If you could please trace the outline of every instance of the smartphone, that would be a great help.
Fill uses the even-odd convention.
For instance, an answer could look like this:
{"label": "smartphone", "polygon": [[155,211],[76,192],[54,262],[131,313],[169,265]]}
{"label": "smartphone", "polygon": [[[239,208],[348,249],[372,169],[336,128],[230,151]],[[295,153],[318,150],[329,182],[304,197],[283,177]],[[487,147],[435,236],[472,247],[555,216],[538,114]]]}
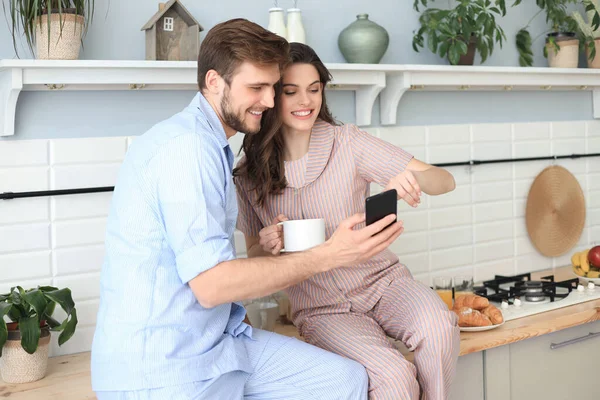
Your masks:
{"label": "smartphone", "polygon": [[366,225],[369,225],[391,214],[397,215],[397,190],[392,189],[367,198],[365,203],[366,217]]}

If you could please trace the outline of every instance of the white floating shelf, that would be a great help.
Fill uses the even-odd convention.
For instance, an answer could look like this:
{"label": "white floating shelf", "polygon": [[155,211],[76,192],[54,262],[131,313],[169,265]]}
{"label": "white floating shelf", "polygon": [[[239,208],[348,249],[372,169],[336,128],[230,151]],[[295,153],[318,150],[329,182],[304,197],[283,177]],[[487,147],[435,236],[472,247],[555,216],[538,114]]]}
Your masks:
{"label": "white floating shelf", "polygon": [[[396,124],[397,107],[405,91],[482,91],[535,90],[539,91],[558,90],[586,90],[593,91],[594,118],[600,118],[600,70],[586,69],[523,68],[515,67],[474,67],[414,65],[354,64],[326,64],[333,76],[329,90],[350,90],[356,92],[356,123],[362,126],[371,125],[371,116],[374,103],[380,95],[381,122],[384,126]],[[56,61],[40,60],[0,60],[0,136],[13,135],[17,100],[21,91],[76,90],[197,90],[197,79],[196,62],[95,60]]]}

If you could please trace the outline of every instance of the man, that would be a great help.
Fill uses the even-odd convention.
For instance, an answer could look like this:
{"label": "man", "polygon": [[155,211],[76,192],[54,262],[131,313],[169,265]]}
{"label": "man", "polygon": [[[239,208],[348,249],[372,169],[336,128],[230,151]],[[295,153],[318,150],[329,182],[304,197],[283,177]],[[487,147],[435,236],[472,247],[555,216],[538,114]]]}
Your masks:
{"label": "man", "polygon": [[107,225],[106,257],[101,276],[101,300],[92,352],[92,384],[99,400],[114,399],[239,399],[245,397],[257,399],[366,399],[367,380],[364,368],[356,363],[292,338],[252,328],[243,322],[245,311],[239,301],[269,294],[336,267],[351,265],[366,259],[388,247],[403,231],[399,222],[382,231],[394,215],[362,229],[352,229],[365,219],[357,214],[344,221],[327,242],[308,251],[279,258],[236,259],[233,238],[237,214],[237,204],[232,178],[233,154],[226,140],[240,131],[251,135],[259,131],[262,111],[274,106],[274,86],[287,59],[288,45],[285,40],[246,20],[236,19],[215,26],[206,36],[200,50],[198,65],[199,92],[189,106],[171,118],[160,123],[135,140],[128,152],[117,181]]}

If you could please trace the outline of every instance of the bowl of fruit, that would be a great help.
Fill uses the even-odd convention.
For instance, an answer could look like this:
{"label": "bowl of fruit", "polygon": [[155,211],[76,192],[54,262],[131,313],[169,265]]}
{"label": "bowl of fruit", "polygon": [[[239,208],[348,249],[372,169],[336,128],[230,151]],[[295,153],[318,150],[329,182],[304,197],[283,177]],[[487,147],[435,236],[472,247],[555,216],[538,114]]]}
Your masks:
{"label": "bowl of fruit", "polygon": [[600,246],[596,246],[589,249],[578,252],[572,255],[571,260],[572,266],[574,273],[582,279],[582,280],[596,284],[600,284]]}

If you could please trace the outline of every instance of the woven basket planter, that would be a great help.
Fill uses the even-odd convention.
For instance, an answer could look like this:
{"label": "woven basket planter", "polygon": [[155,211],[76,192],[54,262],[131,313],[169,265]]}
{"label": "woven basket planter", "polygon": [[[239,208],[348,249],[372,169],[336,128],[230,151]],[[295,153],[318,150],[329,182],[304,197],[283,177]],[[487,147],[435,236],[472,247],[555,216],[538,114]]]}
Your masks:
{"label": "woven basket planter", "polygon": [[[36,44],[36,53],[37,59],[68,60],[73,60],[78,59],[81,47],[82,35],[84,24],[84,16],[73,14],[63,12],[63,14],[54,13],[50,15],[50,31],[48,31],[48,14],[42,15],[36,24],[35,38]],[[47,39],[50,35],[50,40]]]}
{"label": "woven basket planter", "polygon": [[22,348],[21,343],[20,331],[9,331],[8,339],[2,350],[2,357],[0,357],[0,374],[4,383],[24,383],[36,381],[42,379],[46,375],[47,369],[49,352],[50,332],[47,326],[41,329],[41,335],[38,347],[35,353],[29,354]]}

